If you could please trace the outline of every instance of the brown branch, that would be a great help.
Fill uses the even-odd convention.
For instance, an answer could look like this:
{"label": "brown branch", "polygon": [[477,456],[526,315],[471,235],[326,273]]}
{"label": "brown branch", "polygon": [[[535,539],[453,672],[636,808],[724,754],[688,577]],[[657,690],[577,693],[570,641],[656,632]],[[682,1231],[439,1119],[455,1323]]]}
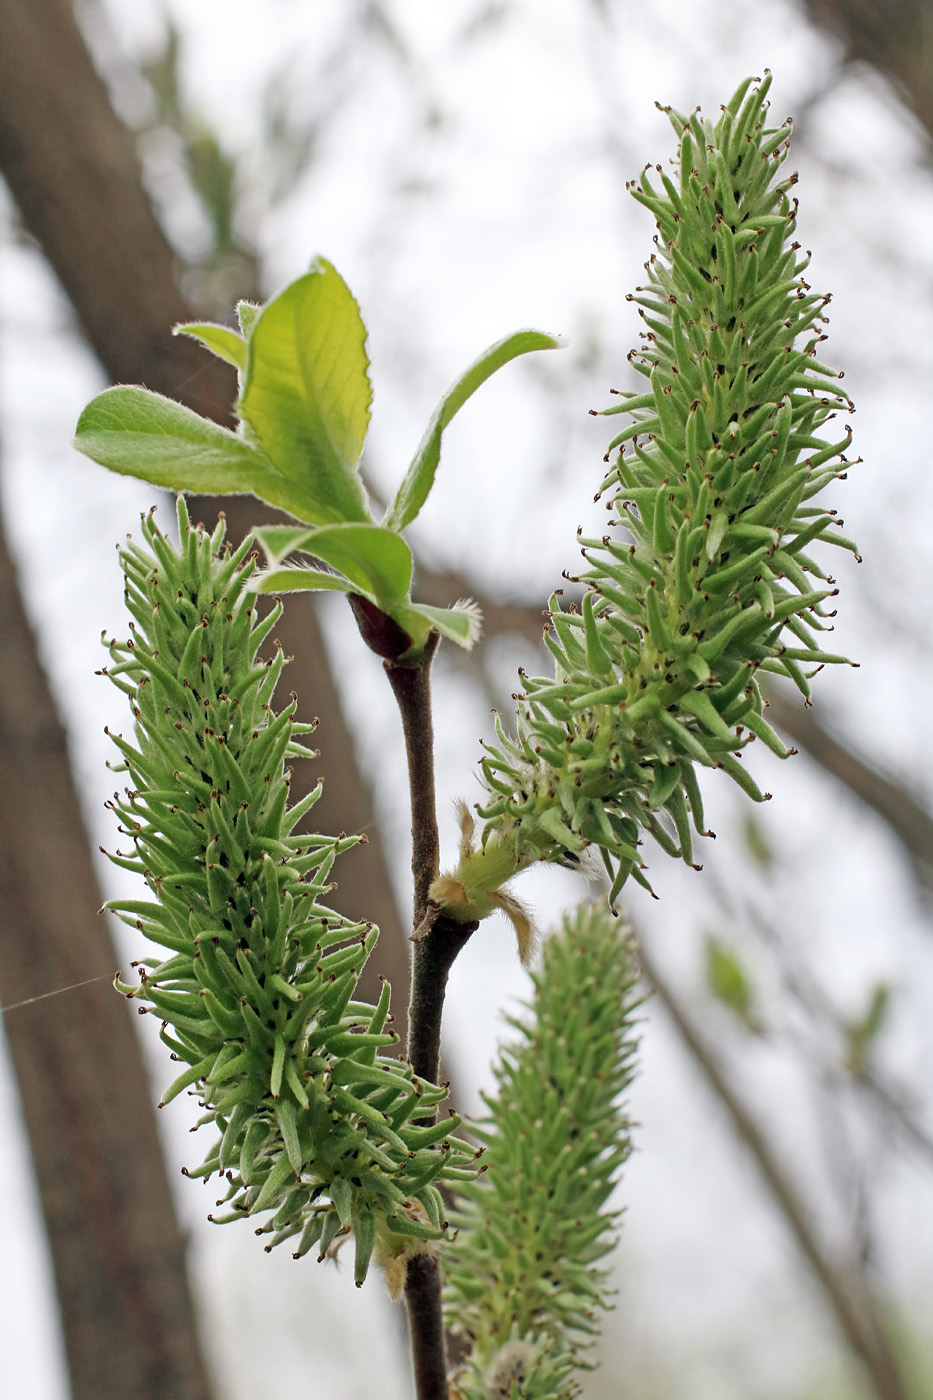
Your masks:
{"label": "brown branch", "polygon": [[405,1300],[409,1324],[416,1400],[448,1400],[449,1392],[447,1377],[448,1363],[442,1310],[440,1265],[437,1257],[425,1253],[408,1260],[405,1291]]}
{"label": "brown branch", "polygon": [[399,709],[403,728],[409,777],[412,830],[412,868],[414,899],[413,928],[418,928],[427,910],[429,887],[439,872],[439,842],[437,825],[434,768],[433,729],[430,688],[430,668],[440,640],[439,632],[433,631],[429,635],[423,651],[413,660],[385,660],[384,667]]}
{"label": "brown branch", "polygon": [[[402,719],[409,776],[412,835],[412,869],[414,893],[413,929],[418,930],[428,910],[428,888],[438,872],[439,856],[434,773],[433,728],[430,694],[430,669],[440,636],[434,631],[421,654],[412,661],[387,660],[383,663]],[[440,1265],[436,1256],[425,1253],[409,1261],[406,1273],[405,1293],[417,1400],[448,1400],[447,1361],[442,1308]],[[417,1075],[436,1083],[439,1075],[440,1033],[446,975],[438,982],[429,952],[443,936],[436,923],[415,944],[409,1011],[408,1056]]]}
{"label": "brown branch", "polygon": [[717,1100],[724,1108],[737,1135],[750,1150],[773,1201],[786,1222],[802,1254],[824,1294],[849,1348],[864,1366],[879,1400],[909,1400],[910,1394],[881,1321],[876,1303],[855,1257],[844,1264],[833,1260],[819,1238],[809,1213],[795,1185],[785,1171],[765,1133],[734,1090],[687,1009],[667,981],[641,941],[640,959],[647,981],[666,1010],[682,1042]]}
{"label": "brown branch", "polygon": [[[439,1082],[441,1028],[446,985],[451,965],[477,925],[457,925],[440,916],[429,900],[429,889],[439,870],[439,841],[437,828],[430,670],[441,636],[431,631],[421,652],[409,658],[411,639],[396,623],[364,599],[352,594],[350,600],[364,642],[380,656],[402,720],[409,780],[411,812],[414,954],[409,1008],[408,1057],[417,1076],[432,1082]],[[436,1256],[425,1252],[408,1261],[405,1290],[417,1400],[448,1400],[447,1359],[442,1307],[440,1262]]]}
{"label": "brown branch", "polygon": [[[441,637],[437,631],[430,632],[421,651],[410,657],[412,639],[395,621],[362,596],[350,594],[350,601],[363,641],[381,658],[402,722],[409,781],[411,816],[414,950],[409,1008],[408,1057],[417,1076],[434,1083],[439,1082],[441,1029],[447,980],[451,966],[477,925],[456,925],[439,914],[428,894],[439,869],[439,843],[436,812],[433,725],[430,684],[431,667]],[[424,1252],[407,1261],[405,1292],[417,1400],[448,1400],[447,1353],[442,1309],[440,1264],[436,1255]],[[423,1121],[433,1123],[432,1114]]]}

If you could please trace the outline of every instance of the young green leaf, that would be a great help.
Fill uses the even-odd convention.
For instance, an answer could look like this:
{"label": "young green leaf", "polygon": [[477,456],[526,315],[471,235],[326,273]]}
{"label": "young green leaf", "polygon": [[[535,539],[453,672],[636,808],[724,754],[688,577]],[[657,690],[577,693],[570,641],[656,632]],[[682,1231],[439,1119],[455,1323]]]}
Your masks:
{"label": "young green leaf", "polygon": [[396,496],[382,521],[388,528],[399,531],[405,528],[419,513],[431,489],[439,461],[443,432],[459,410],[480,386],[497,370],[519,355],[538,350],[561,348],[563,343],[559,337],[533,330],[525,330],[510,335],[491,346],[472,363],[441,399]]}
{"label": "young green leaf", "polygon": [[409,605],[397,619],[415,637],[426,631],[424,624],[437,629],[442,635],[467,650],[471,649],[480,636],[482,625],[481,613],[477,604],[471,600],[463,599],[451,608],[440,608],[418,603]]}
{"label": "young green leaf", "polygon": [[313,537],[315,529],[302,526],[273,525],[255,528],[253,534],[265,553],[270,567],[274,567],[283,561],[290,554],[297,551],[304,550],[306,541]]}
{"label": "young green leaf", "polygon": [[263,452],[232,432],[200,416],[177,402],[137,386],[113,386],[94,398],[81,413],[73,442],[77,449],[100,464],[121,474],[137,477],[161,488],[211,494],[254,494],[271,503],[287,506],[287,486]]}
{"label": "young green leaf", "polygon": [[253,327],[262,309],[261,305],[247,300],[241,300],[236,303],[236,313],[241,332],[245,338],[249,338]]}
{"label": "young green leaf", "polygon": [[196,340],[218,357],[228,362],[240,371],[245,370],[247,349],[244,336],[224,325],[213,323],[183,323],[173,327],[173,334],[183,334]]}
{"label": "young green leaf", "polygon": [[320,525],[348,520],[369,521],[365,493],[356,469],[368,428],[371,398],[365,342],[366,332],[356,303],[337,271],[323,259],[316,259],[310,271],[266,304],[251,326],[243,388],[237,411],[248,430],[295,489],[303,508],[292,512],[301,518]]}
{"label": "young green leaf", "polygon": [[293,567],[286,567],[278,569],[273,569],[257,576],[250,586],[256,593],[277,595],[283,593],[303,591],[341,591],[345,593],[354,591],[354,585],[340,575],[325,572],[316,568]]}
{"label": "young green leaf", "polygon": [[326,526],[307,534],[300,547],[305,552],[331,565],[359,588],[386,603],[407,597],[412,574],[412,556],[409,547],[399,535],[378,525],[352,522]]}
{"label": "young green leaf", "polygon": [[265,552],[270,566],[274,568],[292,554],[300,553],[324,560],[362,588],[385,602],[406,597],[411,583],[413,563],[410,548],[397,534],[380,526],[354,522],[317,528],[266,526],[257,528],[253,533]]}

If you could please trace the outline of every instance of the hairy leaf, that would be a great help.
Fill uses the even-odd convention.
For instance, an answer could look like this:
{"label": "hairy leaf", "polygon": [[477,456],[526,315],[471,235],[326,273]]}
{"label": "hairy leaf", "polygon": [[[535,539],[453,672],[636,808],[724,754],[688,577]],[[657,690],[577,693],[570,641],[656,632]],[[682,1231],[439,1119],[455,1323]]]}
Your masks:
{"label": "hairy leaf", "polygon": [[313,524],[369,519],[364,490],[356,469],[368,429],[371,398],[365,342],[366,332],[356,303],[337,271],[324,259],[316,259],[309,273],[295,281],[263,307],[250,329],[244,385],[238,406],[240,418],[283,476],[293,485],[302,509],[292,512]]}
{"label": "hairy leaf", "polygon": [[222,324],[208,323],[184,323],[175,326],[172,333],[186,335],[196,340],[218,357],[228,362],[240,371],[244,371],[246,364],[246,342],[243,335]]}
{"label": "hairy leaf", "polygon": [[234,494],[253,493],[273,504],[282,503],[279,498],[287,494],[286,485],[260,449],[171,399],[136,386],[114,386],[92,399],[80,416],[73,442],[77,449],[100,464],[120,474],[138,477],[160,488],[209,494]]}

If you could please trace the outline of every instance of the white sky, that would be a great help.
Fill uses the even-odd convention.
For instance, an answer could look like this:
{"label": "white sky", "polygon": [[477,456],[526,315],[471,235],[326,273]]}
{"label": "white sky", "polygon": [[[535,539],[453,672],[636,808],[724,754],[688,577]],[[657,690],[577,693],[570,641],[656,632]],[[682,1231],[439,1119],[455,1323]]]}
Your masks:
{"label": "white sky", "polygon": [[[590,512],[608,432],[586,415],[620,381],[638,323],[624,300],[650,250],[650,219],[624,195],[624,180],[673,153],[672,131],[653,100],[714,111],[745,73],[774,69],[773,115],[794,113],[833,79],[837,55],[784,0],[676,0],[608,5],[616,21],[603,26],[595,0],[431,5],[392,0],[385,6],[412,53],[406,68],[375,43],[340,46],[348,3],[175,2],[167,6],[185,36],[185,89],[251,172],[251,215],[270,292],[323,251],[348,279],[368,321],[376,398],[368,462],[374,481],[394,487],[439,393],[483,346],[522,324],[565,333],[571,349],[508,368],[459,418],[449,434],[437,488],[412,537],[429,559],[454,564],[495,592],[550,590],[574,561],[573,530]],[[829,358],[846,368],[862,457],[838,499],[866,563],[838,562],[842,594],[836,643],[863,667],[820,676],[818,696],[853,736],[931,795],[933,754],[925,728],[932,669],[928,531],[933,491],[922,445],[931,368],[933,186],[914,127],[875,78],[854,75],[807,112],[797,149],[802,242],[813,248],[812,283],[834,291]],[[619,1200],[627,1207],[617,1310],[607,1329],[606,1368],[589,1383],[592,1398],[617,1393],[610,1361],[631,1357],[645,1384],[687,1375],[689,1400],[791,1400],[805,1381],[833,1384],[837,1354],[831,1325],[748,1169],[660,1018],[651,1015],[633,1110],[642,1127]],[[771,879],[748,877],[727,929],[715,891],[728,883],[744,807],[721,785],[709,784],[711,823],[721,834],[700,877],[655,858],[658,907],[633,892],[631,909],[682,986],[698,987],[704,929],[743,938],[743,897],[762,904],[840,1007],[855,1016],[879,976],[897,988],[895,1029],[883,1044],[885,1064],[928,1099],[933,1065],[933,943],[888,833],[800,760],[780,768],[756,752],[755,772],[777,797],[758,817],[779,858]],[[151,500],[146,488],[108,476],[66,447],[78,412],[101,379],[68,326],[66,307],[38,257],[6,240],[0,250],[0,393],[3,505],[47,661],[58,688],[90,817],[106,842],[103,723],[120,725],[121,699],[94,678],[100,629],[121,629],[120,579],[111,548]],[[263,1255],[251,1233],[210,1229],[203,1197],[176,1175],[192,1148],[176,1110],[162,1124],[202,1300],[206,1335],[230,1400],[268,1393],[285,1400],[309,1394],[306,1330],[314,1319],[314,1394],[347,1397],[406,1395],[391,1318],[375,1280],[360,1294],[314,1267]],[[11,1393],[61,1400],[66,1396],[43,1248],[9,1073],[0,1061],[0,1234],[0,1353]],[[917,1325],[933,1298],[933,1201],[930,1178],[868,1139],[862,1154],[877,1163],[881,1276],[909,1324]],[[505,929],[491,921],[472,942],[450,981],[451,1054],[475,1087],[487,1078],[499,1006],[525,986]],[[809,1168],[819,1149],[819,1113],[786,1046],[750,1045],[722,1019],[720,1034],[743,1068],[742,1083],[779,1133],[788,1163],[829,1210],[827,1182]],[[404,871],[405,787],[393,749],[396,720],[371,658],[341,636],[345,614],[328,614],[390,841]],[[268,172],[255,141],[263,83],[276,68],[296,124],[327,112],[315,163],[285,203],[267,208]],[[444,664],[439,669],[439,778],[446,850],[454,848],[453,797],[469,790],[488,701]],[[161,8],[148,0],[107,0],[113,35],[133,55],[157,42]],[[528,878],[524,891],[545,919],[579,890],[556,872]],[[743,939],[772,1009],[773,969],[757,943]],[[194,247],[199,232],[182,210],[175,233]],[[507,696],[516,662],[503,657],[499,681]],[[472,19],[500,15],[465,39]],[[151,1046],[156,1086],[167,1071]]]}

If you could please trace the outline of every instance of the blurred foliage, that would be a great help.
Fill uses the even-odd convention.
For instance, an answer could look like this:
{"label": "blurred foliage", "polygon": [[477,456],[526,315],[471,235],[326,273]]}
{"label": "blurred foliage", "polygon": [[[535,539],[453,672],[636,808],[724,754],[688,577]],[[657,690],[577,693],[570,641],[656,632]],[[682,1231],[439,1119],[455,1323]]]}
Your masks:
{"label": "blurred foliage", "polygon": [[854,1078],[862,1078],[874,1060],[876,1043],[880,1034],[888,1023],[891,1006],[892,988],[884,981],[876,984],[871,991],[865,1011],[861,1017],[845,1026],[846,1039],[845,1056],[845,1066]]}
{"label": "blurred foliage", "polygon": [[746,968],[735,948],[713,934],[708,932],[705,941],[705,974],[707,986],[717,1000],[732,1012],[747,1029],[755,1034],[763,1034],[762,1022],[755,1008],[755,992]]}

